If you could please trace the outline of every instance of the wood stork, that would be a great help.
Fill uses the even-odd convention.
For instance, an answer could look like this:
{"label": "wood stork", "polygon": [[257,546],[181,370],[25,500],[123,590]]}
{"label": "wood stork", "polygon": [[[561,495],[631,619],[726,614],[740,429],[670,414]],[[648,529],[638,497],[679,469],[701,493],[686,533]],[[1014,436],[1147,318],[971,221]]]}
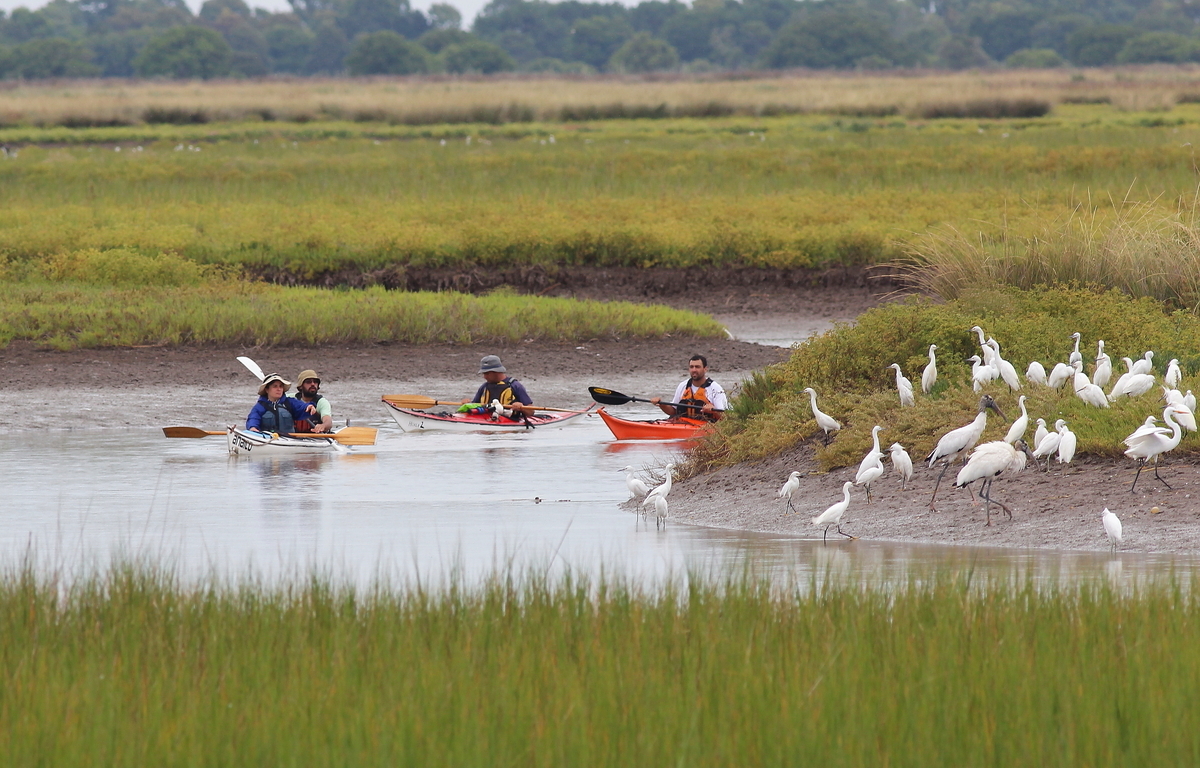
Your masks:
{"label": "wood stork", "polygon": [[930,502],[930,508],[936,511],[934,504],[940,483],[950,465],[965,456],[978,442],[982,435],[987,423],[987,410],[992,410],[1004,420],[1005,416],[991,396],[985,394],[979,401],[978,412],[974,420],[969,424],[946,433],[939,441],[934,449],[926,458],[929,469],[939,462],[945,463],[939,475]]}
{"label": "wood stork", "polygon": [[1082,370],[1082,361],[1077,361],[1072,364],[1075,372],[1074,377],[1074,389],[1077,396],[1087,404],[1097,407],[1105,408],[1109,407],[1109,401],[1102,389],[1090,381],[1086,374]]}
{"label": "wood stork", "polygon": [[1018,391],[1021,387],[1018,375],[1014,366],[1002,357],[999,345],[994,338],[988,338],[988,345],[994,350],[995,355],[992,361],[992,365],[998,372],[999,376],[1009,387],[1013,391]]}
{"label": "wood stork", "polygon": [[937,344],[931,344],[928,352],[929,362],[923,371],[921,380],[922,390],[924,394],[929,394],[936,382],[937,376],[936,357],[935,352],[937,349]]}
{"label": "wood stork", "polygon": [[1110,551],[1114,552],[1118,545],[1122,544],[1122,525],[1118,517],[1107,508],[1102,511],[1102,522],[1104,530],[1110,542]]}
{"label": "wood stork", "polygon": [[906,485],[913,475],[913,464],[910,456],[900,443],[893,443],[890,447],[890,457],[893,469],[900,475],[902,482],[902,490],[906,490]]}
{"label": "wood stork", "polygon": [[1061,439],[1061,431],[1066,423],[1064,420],[1060,419],[1055,422],[1055,428],[1053,432],[1048,432],[1037,444],[1032,453],[1032,458],[1036,460],[1042,458],[1046,458],[1046,470],[1048,473],[1049,467],[1049,456],[1056,453]]}
{"label": "wood stork", "polygon": [[1135,374],[1150,374],[1153,369],[1153,365],[1152,361],[1154,356],[1154,351],[1146,351],[1143,358],[1137,361],[1133,365],[1131,371]]}
{"label": "wood stork", "polygon": [[1021,395],[1018,400],[1018,404],[1021,410],[1021,416],[1014,420],[1003,441],[1013,445],[1017,440],[1022,439],[1027,428],[1029,420],[1026,405],[1026,395]]}
{"label": "wood stork", "polygon": [[895,370],[896,385],[902,407],[915,405],[913,386],[911,381],[903,375],[901,368],[896,362],[887,367]]}
{"label": "wood stork", "polygon": [[835,526],[837,533],[851,539],[856,538],[843,532],[840,527],[841,521],[850,504],[853,482],[845,482],[843,486],[843,500],[830,506],[818,516],[812,518],[812,525],[819,527],[824,527],[823,541],[826,541],[829,528]]}
{"label": "wood stork", "polygon": [[778,492],[778,497],[786,500],[785,511],[785,515],[789,509],[793,512],[797,511],[792,502],[792,498],[794,494],[800,487],[800,477],[801,473],[798,471],[793,471]]}
{"label": "wood stork", "polygon": [[1081,337],[1081,333],[1075,332],[1069,337],[1074,340],[1074,348],[1069,357],[1068,364],[1073,366],[1076,361],[1082,363],[1082,355],[1079,350],[1079,346]]}
{"label": "wood stork", "polygon": [[1092,382],[1102,388],[1107,386],[1111,378],[1112,370],[1111,358],[1104,351],[1105,344],[1103,340],[1098,340],[1098,353],[1095,361],[1096,365],[1092,377]]}
{"label": "wood stork", "polygon": [[1032,361],[1029,365],[1026,372],[1026,378],[1027,382],[1044,386],[1048,386],[1047,375],[1044,366],[1038,361]]}
{"label": "wood stork", "polygon": [[1167,429],[1143,426],[1125,439],[1124,443],[1129,446],[1124,455],[1142,461],[1130,490],[1133,493],[1141,471],[1150,460],[1154,461],[1155,477],[1167,487],[1172,487],[1158,475],[1158,461],[1160,456],[1178,446],[1182,436],[1180,424],[1175,419],[1183,409],[1170,405],[1163,411],[1163,420],[1170,426],[1170,434]]}
{"label": "wood stork", "polygon": [[1034,438],[1032,445],[1036,447],[1040,442],[1048,433],[1045,420],[1039,417],[1036,421],[1036,428]]}
{"label": "wood stork", "polygon": [[810,395],[811,405],[811,409],[817,424],[824,431],[826,445],[829,441],[829,433],[839,431],[842,427],[841,423],[818,409],[815,390],[810,387],[802,390]]}
{"label": "wood stork", "polygon": [[646,483],[634,475],[632,466],[626,466],[620,471],[627,472],[625,481],[632,498],[640,498],[646,496],[649,492],[649,488]]}
{"label": "wood stork", "polygon": [[972,453],[967,463],[958,473],[955,484],[958,487],[965,487],[978,480],[983,480],[979,494],[986,504],[985,513],[987,517],[986,525],[990,526],[990,503],[996,503],[1012,519],[1011,510],[1001,502],[990,499],[990,490],[995,478],[1004,472],[1016,473],[1024,468],[1028,449],[1023,441],[1018,441],[1015,446],[1003,441],[992,441],[981,445]]}
{"label": "wood stork", "polygon": [[1060,438],[1057,450],[1057,462],[1068,464],[1072,461],[1076,451],[1077,443],[1077,436],[1068,427],[1065,422],[1059,431]]}
{"label": "wood stork", "polygon": [[1168,386],[1173,388],[1177,386],[1181,379],[1182,375],[1178,359],[1172,358],[1168,364],[1164,380]]}

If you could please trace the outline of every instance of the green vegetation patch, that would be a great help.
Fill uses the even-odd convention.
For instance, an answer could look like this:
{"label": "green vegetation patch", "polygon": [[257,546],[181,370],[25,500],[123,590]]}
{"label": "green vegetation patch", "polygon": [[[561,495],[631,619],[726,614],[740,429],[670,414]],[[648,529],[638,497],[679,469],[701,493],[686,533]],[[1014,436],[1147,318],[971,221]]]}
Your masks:
{"label": "green vegetation patch", "polygon": [[[928,454],[945,431],[967,424],[975,415],[980,395],[972,389],[969,357],[978,353],[977,337],[968,330],[977,324],[1000,343],[1002,354],[1021,373],[1022,391],[1013,394],[1000,379],[982,390],[994,396],[1010,421],[1019,415],[1018,394],[1027,395],[1031,439],[1035,418],[1064,419],[1078,436],[1078,452],[1118,457],[1125,448],[1120,442],[1152,414],[1161,417],[1163,406],[1158,388],[1136,399],[1123,398],[1106,410],[1084,404],[1069,385],[1057,390],[1026,384],[1023,375],[1030,361],[1039,360],[1049,372],[1056,362],[1066,362],[1073,345],[1070,334],[1080,332],[1086,372],[1091,372],[1098,339],[1113,360],[1114,381],[1125,369],[1121,357],[1139,358],[1152,349],[1159,377],[1171,358],[1178,358],[1185,375],[1180,389],[1200,389],[1200,318],[1186,311],[1168,311],[1152,297],[1132,298],[1116,290],[1059,287],[1028,290],[1009,288],[972,291],[944,305],[919,298],[871,309],[856,320],[799,345],[789,360],[755,375],[716,434],[696,451],[694,462],[700,468],[762,458],[788,449],[805,440],[823,434],[813,419],[806,386],[818,392],[818,407],[845,425],[828,447],[818,445],[815,456],[824,469],[856,465],[871,446],[871,427],[882,424],[881,442],[901,442],[916,460]],[[916,390],[916,407],[900,408],[892,363],[899,363]],[[920,375],[928,361],[928,345],[937,344],[938,383],[929,396],[920,393]],[[982,441],[1003,439],[1009,426],[992,414]],[[1200,450],[1200,437],[1188,435],[1176,450],[1192,454]]]}

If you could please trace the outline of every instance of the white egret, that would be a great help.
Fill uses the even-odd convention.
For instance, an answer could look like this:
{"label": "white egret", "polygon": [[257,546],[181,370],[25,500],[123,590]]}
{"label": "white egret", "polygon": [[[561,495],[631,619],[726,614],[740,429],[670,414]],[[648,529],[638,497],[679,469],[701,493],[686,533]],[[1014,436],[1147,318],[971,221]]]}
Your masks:
{"label": "white egret", "polygon": [[828,528],[836,526],[836,532],[851,539],[856,538],[848,534],[844,533],[840,526],[841,520],[849,506],[851,498],[851,488],[855,485],[851,482],[845,482],[843,486],[844,497],[842,501],[834,504],[828,508],[818,516],[812,518],[812,525],[819,527],[824,527],[823,541],[827,541]]}
{"label": "white egret", "polygon": [[661,497],[665,499],[671,490],[673,479],[672,474],[675,466],[672,462],[665,466],[665,478],[664,482],[650,491],[642,502],[642,506],[649,506],[655,503],[654,500]]}
{"label": "white egret", "polygon": [[668,504],[665,496],[655,496],[653,500],[653,505],[655,510],[656,520],[656,528],[660,527],[665,528],[668,515]]}
{"label": "white egret", "polygon": [[909,379],[904,376],[899,364],[894,363],[887,367],[895,370],[896,385],[902,407],[915,405],[914,393],[912,383]]}
{"label": "white egret", "polygon": [[1176,389],[1169,389],[1163,387],[1165,401],[1169,405],[1176,405],[1188,412],[1187,416],[1181,412],[1178,417],[1182,430],[1194,432],[1198,430],[1197,429],[1194,411],[1187,406],[1185,395]]}
{"label": "white egret", "polygon": [[884,474],[884,470],[878,434],[884,428],[877,424],[872,431],[873,447],[866,455],[860,464],[854,484],[865,486],[868,504],[871,500],[870,484]]}
{"label": "white egret", "polygon": [[1027,428],[1029,419],[1026,407],[1026,395],[1021,395],[1018,400],[1018,404],[1021,410],[1021,416],[1014,420],[1003,441],[1013,445],[1017,440],[1022,439]]}
{"label": "white egret", "polygon": [[996,378],[996,372],[994,368],[983,363],[979,355],[974,355],[967,359],[972,365],[972,373],[973,387],[976,392],[980,391],[983,385],[988,384]]}
{"label": "white egret", "polygon": [[939,475],[930,502],[930,508],[935,510],[934,501],[941,481],[950,465],[964,456],[980,439],[986,426],[988,409],[992,410],[1003,419],[1004,415],[992,397],[985,394],[980,400],[977,415],[971,423],[951,431],[942,436],[934,449],[926,458],[929,469],[939,462],[945,462],[942,471]]}
{"label": "white egret", "polygon": [[992,363],[993,367],[997,370],[1000,377],[1009,387],[1013,391],[1019,390],[1021,386],[1018,375],[1014,366],[1002,357],[998,343],[993,338],[989,338],[988,343],[995,353]]}
{"label": "white egret", "polygon": [[1196,409],[1197,404],[1195,395],[1193,394],[1191,390],[1187,390],[1184,396],[1183,403],[1194,413]]}
{"label": "white egret", "polygon": [[1156,382],[1154,374],[1133,372],[1122,376],[1108,396],[1109,401],[1114,401],[1121,396],[1136,397],[1141,395],[1152,389]]}
{"label": "white egret", "polygon": [[1154,351],[1148,351],[1144,354],[1144,358],[1135,362],[1130,371],[1135,374],[1150,374],[1153,369],[1153,365],[1152,360],[1154,355]]}
{"label": "white egret", "polygon": [[1158,473],[1158,461],[1160,456],[1178,446],[1182,436],[1180,424],[1175,419],[1183,409],[1176,406],[1168,406],[1163,413],[1163,420],[1170,426],[1170,434],[1166,428],[1148,428],[1144,425],[1123,441],[1129,448],[1123,453],[1131,458],[1140,459],[1141,463],[1131,487],[1133,493],[1141,471],[1150,460],[1154,460],[1155,477],[1167,487],[1172,488]]}
{"label": "white egret", "polygon": [[1073,368],[1065,363],[1056,363],[1047,380],[1047,386],[1056,389],[1060,387],[1070,379],[1073,375]]}
{"label": "white egret", "polygon": [[900,475],[902,482],[902,490],[906,490],[906,485],[913,475],[913,464],[910,456],[900,443],[893,443],[890,447],[890,457],[893,469]]}
{"label": "white egret", "polygon": [[1040,444],[1041,441],[1048,433],[1045,420],[1039,417],[1036,421],[1036,428],[1034,438],[1032,445],[1036,446]]}
{"label": "white egret", "polygon": [[924,394],[928,394],[931,390],[936,382],[937,376],[936,357],[935,352],[937,348],[937,344],[931,344],[928,352],[929,358],[929,362],[923,371],[921,380],[922,390]]}
{"label": "white egret", "polygon": [[1103,388],[1107,386],[1111,378],[1112,370],[1111,358],[1104,351],[1104,340],[1098,340],[1098,353],[1095,361],[1096,366],[1092,376],[1092,383]]}
{"label": "white egret", "polygon": [[979,495],[986,503],[985,512],[987,519],[986,525],[990,525],[990,503],[996,503],[1012,519],[1012,514],[1008,507],[1000,502],[990,499],[990,489],[995,478],[1005,471],[1014,473],[1024,469],[1027,449],[1023,441],[1018,441],[1016,447],[1004,441],[992,441],[981,445],[973,451],[967,463],[958,473],[955,484],[958,487],[965,487],[978,480],[983,480]]}
{"label": "white egret", "polygon": [[826,444],[828,444],[830,432],[836,432],[842,428],[842,424],[835,419],[820,411],[817,406],[816,395],[815,390],[810,387],[802,390],[810,395],[811,405],[811,409],[817,424],[824,431]]}
{"label": "white egret", "polygon": [[1065,425],[1065,421],[1060,419],[1055,422],[1055,430],[1046,434],[1038,443],[1032,452],[1032,457],[1036,460],[1042,458],[1046,458],[1046,470],[1048,473],[1049,467],[1049,456],[1057,452],[1058,447],[1061,440],[1061,430]]}
{"label": "white egret", "polygon": [[1122,525],[1118,517],[1107,508],[1102,511],[1102,522],[1104,530],[1110,542],[1110,551],[1114,552],[1118,545],[1122,544]]}
{"label": "white egret", "polygon": [[1081,333],[1075,332],[1069,337],[1074,340],[1074,348],[1069,357],[1068,364],[1073,366],[1076,361],[1082,363],[1082,355],[1079,350],[1079,346],[1081,337]]}
{"label": "white egret", "polygon": [[976,333],[978,336],[979,345],[981,349],[982,359],[986,365],[993,368],[992,362],[996,351],[987,344],[984,331],[979,325],[971,327],[970,331]]}
{"label": "white egret", "polygon": [[1038,361],[1034,361],[1029,364],[1026,373],[1026,379],[1029,383],[1038,384],[1044,386],[1048,384],[1046,371],[1043,365]]}
{"label": "white egret", "polygon": [[1075,454],[1077,443],[1077,436],[1070,429],[1065,423],[1059,430],[1060,439],[1057,451],[1057,462],[1069,464],[1072,460]]}
{"label": "white egret", "polygon": [[1109,401],[1101,388],[1090,381],[1087,376],[1082,370],[1082,361],[1076,361],[1073,365],[1074,373],[1074,389],[1077,396],[1087,404],[1097,407],[1105,408],[1109,407]]}
{"label": "white egret", "polygon": [[1167,370],[1164,376],[1164,381],[1168,386],[1173,388],[1177,386],[1181,379],[1182,375],[1178,359],[1172,358],[1168,364]]}
{"label": "white egret", "polygon": [[795,512],[796,510],[792,502],[792,498],[794,494],[800,487],[800,477],[801,473],[798,471],[792,471],[788,479],[779,490],[778,497],[782,499],[786,499],[785,515],[789,509]]}
{"label": "white egret", "polygon": [[621,471],[626,472],[626,484],[632,498],[640,498],[646,496],[649,492],[649,488],[646,483],[634,475],[632,466],[626,466]]}

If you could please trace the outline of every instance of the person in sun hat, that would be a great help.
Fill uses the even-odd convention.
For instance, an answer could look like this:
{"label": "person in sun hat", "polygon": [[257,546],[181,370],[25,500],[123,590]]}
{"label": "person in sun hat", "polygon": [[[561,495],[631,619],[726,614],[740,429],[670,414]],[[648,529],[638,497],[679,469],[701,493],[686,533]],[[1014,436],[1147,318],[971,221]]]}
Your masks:
{"label": "person in sun hat", "polygon": [[246,428],[250,430],[286,434],[296,432],[295,421],[317,414],[315,406],[285,395],[290,383],[278,374],[273,373],[265,376],[258,390],[259,399],[247,417]]}
{"label": "person in sun hat", "polygon": [[313,369],[303,370],[297,377],[296,392],[295,397],[305,403],[310,404],[316,408],[315,418],[307,418],[296,420],[296,432],[306,433],[308,432],[321,433],[332,431],[332,410],[328,399],[318,392],[322,380]]}
{"label": "person in sun hat", "polygon": [[531,416],[536,411],[531,407],[533,402],[522,383],[516,379],[508,377],[506,369],[499,357],[495,355],[486,355],[481,360],[479,372],[485,380],[476,393],[472,402],[487,405],[497,400],[501,407],[512,411],[515,416]]}

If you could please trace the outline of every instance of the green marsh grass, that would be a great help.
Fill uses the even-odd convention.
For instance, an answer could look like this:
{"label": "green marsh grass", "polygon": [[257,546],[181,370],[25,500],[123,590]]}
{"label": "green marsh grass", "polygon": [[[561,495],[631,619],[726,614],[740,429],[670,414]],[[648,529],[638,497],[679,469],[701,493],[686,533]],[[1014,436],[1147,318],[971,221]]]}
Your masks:
{"label": "green marsh grass", "polygon": [[1200,751],[1194,684],[1200,673],[1200,608],[1192,592],[1167,579],[1130,588],[1097,582],[1040,583],[1024,578],[937,569],[892,585],[849,579],[816,579],[784,588],[743,573],[689,576],[659,590],[611,580],[498,573],[479,586],[348,588],[320,576],[270,586],[253,579],[185,584],[161,568],[121,564],[99,574],[63,582],[13,569],[0,578],[4,683],[0,691],[0,756],[13,765],[487,765],[898,766],[1192,764]]}
{"label": "green marsh grass", "polygon": [[[1156,373],[1161,377],[1170,358],[1178,358],[1185,375],[1180,390],[1200,390],[1200,318],[1188,311],[1166,309],[1160,301],[1149,297],[1133,298],[1119,291],[1064,286],[1026,290],[1009,287],[971,291],[942,305],[918,298],[869,310],[854,321],[800,344],[789,359],[756,375],[712,438],[700,444],[692,459],[692,470],[775,455],[821,433],[813,419],[805,386],[817,390],[819,408],[845,424],[829,446],[817,446],[816,459],[824,469],[856,465],[871,445],[871,427],[885,424],[880,440],[902,443],[914,458],[929,454],[941,435],[974,419],[980,395],[972,389],[969,357],[977,352],[977,338],[968,329],[977,324],[1000,343],[1003,356],[1017,368],[1024,388],[1013,394],[999,379],[982,390],[994,396],[1010,423],[991,415],[982,441],[1003,439],[1012,420],[1019,416],[1018,394],[1026,395],[1031,427],[1036,418],[1065,419],[1078,436],[1078,453],[1118,458],[1125,447],[1120,443],[1150,415],[1161,417],[1164,405],[1159,387],[1135,399],[1124,398],[1104,410],[1083,403],[1067,385],[1058,391],[1026,384],[1023,375],[1030,361],[1039,360],[1049,372],[1055,362],[1065,362],[1074,345],[1069,334],[1080,331],[1086,372],[1092,372],[1097,340],[1104,340],[1114,368],[1113,382],[1125,369],[1121,357],[1140,358],[1146,350],[1155,350]],[[898,363],[917,388],[915,407],[900,408],[891,363]],[[939,386],[927,397],[918,391],[930,344],[937,344]],[[1200,436],[1187,435],[1172,455],[1200,453]]]}

